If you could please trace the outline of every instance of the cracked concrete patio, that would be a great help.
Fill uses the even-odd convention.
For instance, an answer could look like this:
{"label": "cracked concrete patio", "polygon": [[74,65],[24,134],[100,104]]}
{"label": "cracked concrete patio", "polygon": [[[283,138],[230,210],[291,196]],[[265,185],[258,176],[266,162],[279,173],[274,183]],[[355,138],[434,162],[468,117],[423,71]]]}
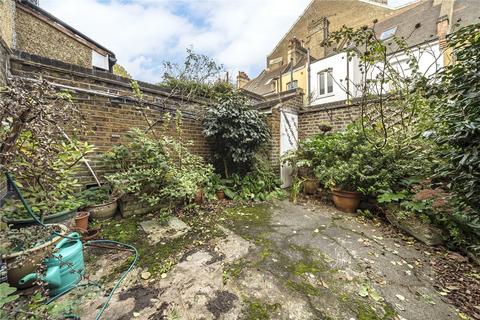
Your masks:
{"label": "cracked concrete patio", "polygon": [[[354,319],[419,319],[426,320],[458,319],[458,313],[454,307],[443,301],[441,295],[434,289],[433,272],[429,264],[429,254],[395,236],[389,234],[370,221],[363,221],[352,215],[340,212],[330,206],[309,204],[302,206],[284,201],[250,207],[244,206],[227,209],[217,219],[225,235],[183,255],[178,264],[162,276],[144,280],[139,269],[129,275],[121,290],[114,297],[104,316],[105,319]],[[84,298],[82,307],[83,313],[82,319],[94,319],[104,298]]]}

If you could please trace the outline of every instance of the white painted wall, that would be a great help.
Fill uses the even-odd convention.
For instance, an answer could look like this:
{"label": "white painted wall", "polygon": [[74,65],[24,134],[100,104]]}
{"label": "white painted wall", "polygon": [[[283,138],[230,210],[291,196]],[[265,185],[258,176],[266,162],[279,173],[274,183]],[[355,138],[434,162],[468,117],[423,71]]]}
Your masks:
{"label": "white painted wall", "polygon": [[[310,104],[311,106],[340,101],[347,100],[347,78],[350,83],[349,88],[350,98],[361,97],[361,91],[360,89],[363,78],[359,65],[359,59],[355,56],[349,62],[346,53],[338,53],[338,54],[322,59],[311,64],[310,81],[311,88],[310,97]],[[419,71],[428,77],[434,74],[444,67],[443,62],[443,56],[438,42],[434,42],[415,49],[412,53],[419,64]],[[409,58],[405,53],[400,53],[391,56],[390,60],[392,65],[399,73],[403,77],[407,77],[411,75],[411,71],[408,66]],[[333,92],[329,94],[320,95],[318,75],[321,71],[330,69],[333,80]],[[370,69],[370,79],[376,77],[383,69],[381,64],[379,64]]]}
{"label": "white painted wall", "polygon": [[[347,65],[348,61],[346,53],[340,53],[323,59],[322,59],[311,64],[310,71],[310,85],[311,83],[310,92],[310,105],[318,105],[347,99],[346,87],[347,69]],[[319,82],[319,73],[325,70],[330,70],[330,74],[333,79],[333,92],[320,95]],[[349,65],[352,65],[351,61]]]}

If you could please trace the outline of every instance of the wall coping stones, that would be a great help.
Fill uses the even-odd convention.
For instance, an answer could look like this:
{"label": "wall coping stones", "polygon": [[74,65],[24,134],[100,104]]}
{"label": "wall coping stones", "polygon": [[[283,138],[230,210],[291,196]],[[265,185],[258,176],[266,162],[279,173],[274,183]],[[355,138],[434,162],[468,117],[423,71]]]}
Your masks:
{"label": "wall coping stones", "polygon": [[[56,71],[65,72],[76,75],[121,86],[130,89],[131,87],[131,83],[134,79],[125,78],[114,74],[96,69],[91,69],[40,56],[21,51],[15,50],[10,58],[11,60],[15,60],[28,65],[39,66]],[[171,91],[161,88],[160,86],[141,81],[137,81],[142,91],[175,99],[185,101],[192,102],[203,105],[209,105],[210,101],[199,98],[187,98],[177,95],[172,95]]]}

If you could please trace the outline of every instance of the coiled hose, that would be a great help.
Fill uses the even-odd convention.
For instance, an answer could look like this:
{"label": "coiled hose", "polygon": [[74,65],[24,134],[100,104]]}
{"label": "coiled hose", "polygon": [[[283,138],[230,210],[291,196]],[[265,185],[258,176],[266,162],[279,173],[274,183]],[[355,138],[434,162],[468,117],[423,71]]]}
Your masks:
{"label": "coiled hose", "polygon": [[[99,320],[105,311],[115,292],[118,288],[120,284],[125,278],[135,265],[139,257],[138,250],[134,246],[127,244],[111,240],[106,240],[103,239],[99,240],[91,240],[85,243],[86,246],[91,245],[96,243],[100,244],[101,243],[113,244],[118,246],[122,246],[128,249],[135,254],[135,258],[126,271],[122,273],[122,274],[112,289],[106,301],[97,315],[95,319]],[[6,176],[8,181],[13,188],[25,208],[30,215],[35,221],[35,222],[44,227],[48,227],[36,216],[16,184],[10,173],[6,172]],[[46,304],[49,304],[68,292],[68,290],[60,295],[46,301]],[[55,231],[52,232],[56,235],[65,238],[70,238]],[[67,318],[79,318],[78,316],[74,315],[68,315]]]}

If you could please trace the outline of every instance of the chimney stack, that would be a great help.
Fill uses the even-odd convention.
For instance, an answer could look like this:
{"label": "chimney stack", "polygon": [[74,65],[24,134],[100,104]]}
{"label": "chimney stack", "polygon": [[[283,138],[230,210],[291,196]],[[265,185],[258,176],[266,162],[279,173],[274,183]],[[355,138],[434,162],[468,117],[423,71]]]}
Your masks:
{"label": "chimney stack", "polygon": [[29,2],[37,6],[39,6],[39,0],[26,0]]}
{"label": "chimney stack", "polygon": [[246,73],[242,71],[239,71],[237,77],[237,89],[240,89],[244,87],[250,80],[250,79]]}
{"label": "chimney stack", "polygon": [[303,47],[301,42],[295,37],[290,40],[288,48],[288,61],[291,62],[294,67],[301,59],[307,55],[307,50]]}

